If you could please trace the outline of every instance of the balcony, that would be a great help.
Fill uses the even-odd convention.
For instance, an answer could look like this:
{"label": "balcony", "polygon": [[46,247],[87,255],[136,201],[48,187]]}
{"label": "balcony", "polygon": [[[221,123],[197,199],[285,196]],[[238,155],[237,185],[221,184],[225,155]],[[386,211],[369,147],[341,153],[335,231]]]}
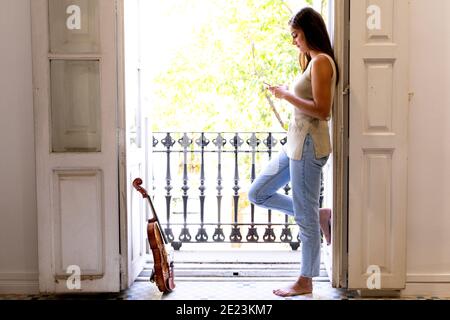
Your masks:
{"label": "balcony", "polygon": [[[278,212],[257,208],[248,201],[247,194],[249,187],[263,167],[280,152],[281,148],[286,142],[286,133],[276,132],[155,132],[153,136],[152,167],[153,188],[151,194],[167,239],[175,250],[180,250],[183,245],[191,249],[210,248],[212,244],[218,248],[239,248],[248,244],[269,250],[282,247],[288,250],[297,250],[300,245],[298,226],[292,218]],[[324,179],[322,174],[322,184],[320,200],[320,208],[323,203]],[[291,189],[288,183],[280,192],[289,195]]]}

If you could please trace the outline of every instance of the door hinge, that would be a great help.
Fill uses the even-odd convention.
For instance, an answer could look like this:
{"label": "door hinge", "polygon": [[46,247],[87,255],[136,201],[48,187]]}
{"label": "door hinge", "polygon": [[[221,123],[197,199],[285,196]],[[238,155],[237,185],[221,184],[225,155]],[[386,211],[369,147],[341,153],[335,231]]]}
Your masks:
{"label": "door hinge", "polygon": [[342,92],[342,95],[345,96],[349,95],[350,91],[350,86],[349,85],[345,86],[345,87]]}

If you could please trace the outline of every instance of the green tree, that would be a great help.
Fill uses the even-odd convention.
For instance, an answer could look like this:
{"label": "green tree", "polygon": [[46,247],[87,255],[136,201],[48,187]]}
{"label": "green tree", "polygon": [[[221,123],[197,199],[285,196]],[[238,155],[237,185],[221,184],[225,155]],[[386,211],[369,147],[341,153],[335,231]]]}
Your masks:
{"label": "green tree", "polygon": [[[178,48],[168,68],[156,75],[153,82],[154,110],[153,114],[158,121],[154,121],[152,130],[157,131],[249,131],[282,130],[270,107],[263,85],[264,81],[273,84],[289,84],[298,72],[298,53],[296,48],[292,46],[287,22],[293,13],[285,1],[279,0],[243,0],[235,1],[213,0],[197,0],[207,1],[209,6],[213,4],[216,8],[193,34],[191,42]],[[290,113],[286,104],[279,101],[273,101],[286,121]]]}

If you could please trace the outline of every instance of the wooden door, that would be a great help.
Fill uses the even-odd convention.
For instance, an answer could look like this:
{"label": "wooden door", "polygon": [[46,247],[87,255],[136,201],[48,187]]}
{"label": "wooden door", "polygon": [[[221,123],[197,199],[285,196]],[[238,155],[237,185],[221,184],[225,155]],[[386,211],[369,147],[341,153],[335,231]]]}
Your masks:
{"label": "wooden door", "polygon": [[348,285],[350,289],[404,289],[406,278],[406,217],[407,195],[407,141],[408,105],[408,11],[408,0],[351,0],[350,19],[350,121],[349,156],[349,230],[348,234],[349,270],[349,281]]}
{"label": "wooden door", "polygon": [[35,116],[36,158],[38,214],[39,284],[41,292],[116,292],[120,290],[119,220],[118,144],[117,133],[118,114],[117,44],[116,0],[32,0],[33,73]]}

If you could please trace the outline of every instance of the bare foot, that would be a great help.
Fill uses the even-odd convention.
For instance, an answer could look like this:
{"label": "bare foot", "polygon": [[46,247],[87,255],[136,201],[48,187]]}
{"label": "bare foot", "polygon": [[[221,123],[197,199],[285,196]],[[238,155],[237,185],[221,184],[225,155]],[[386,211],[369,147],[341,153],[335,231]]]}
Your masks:
{"label": "bare foot", "polygon": [[300,277],[294,284],[286,288],[273,290],[273,293],[278,296],[283,297],[288,297],[309,294],[311,294],[313,290],[312,282],[312,278],[308,278]]}

